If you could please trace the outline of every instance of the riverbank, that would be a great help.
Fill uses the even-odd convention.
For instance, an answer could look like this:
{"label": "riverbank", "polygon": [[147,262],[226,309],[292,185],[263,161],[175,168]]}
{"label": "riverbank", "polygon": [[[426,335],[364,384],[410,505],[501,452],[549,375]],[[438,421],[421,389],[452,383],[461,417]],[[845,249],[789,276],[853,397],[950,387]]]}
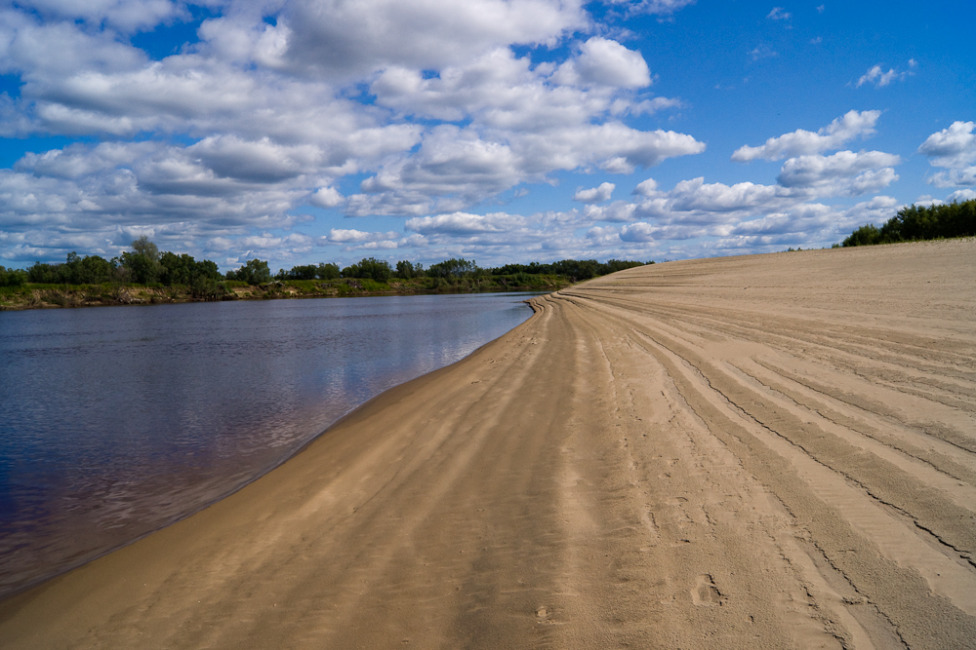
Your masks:
{"label": "riverbank", "polygon": [[511,275],[453,278],[427,278],[397,279],[381,282],[368,279],[344,278],[329,280],[284,280],[252,285],[241,281],[212,282],[202,288],[184,285],[162,286],[99,284],[84,285],[28,284],[11,287],[0,287],[0,311],[17,311],[31,309],[74,308],[106,306],[171,304],[244,300],[297,299],[484,293],[519,292],[542,293],[556,291],[572,284],[572,278],[549,274],[515,274]]}
{"label": "riverbank", "polygon": [[106,557],[0,604],[0,646],[43,647],[608,647],[971,647],[976,634],[976,492],[976,241],[964,240],[666,263],[624,271],[533,300],[536,315],[459,363],[388,391],[345,418],[284,465],[214,506]]}

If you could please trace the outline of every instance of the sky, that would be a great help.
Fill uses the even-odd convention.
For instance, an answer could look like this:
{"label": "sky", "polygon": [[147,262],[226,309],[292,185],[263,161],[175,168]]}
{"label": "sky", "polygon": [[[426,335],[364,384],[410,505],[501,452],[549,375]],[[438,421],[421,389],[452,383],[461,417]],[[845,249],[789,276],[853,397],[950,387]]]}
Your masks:
{"label": "sky", "polygon": [[227,271],[259,257],[274,270],[329,261],[344,266],[367,257],[427,265],[459,256],[485,266],[570,259],[661,261],[831,246],[865,223],[882,224],[904,206],[976,199],[976,50],[972,46],[976,1],[747,0],[213,0],[0,0],[0,265],[23,269],[36,262],[63,262],[69,252],[113,258],[145,235],[161,249],[211,260]]}

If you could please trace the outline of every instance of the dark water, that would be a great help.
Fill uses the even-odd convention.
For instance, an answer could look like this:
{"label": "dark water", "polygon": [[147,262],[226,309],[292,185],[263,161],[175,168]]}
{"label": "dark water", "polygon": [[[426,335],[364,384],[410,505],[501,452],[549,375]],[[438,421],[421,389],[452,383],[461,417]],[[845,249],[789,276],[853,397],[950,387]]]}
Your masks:
{"label": "dark water", "polygon": [[0,313],[0,596],[83,562],[205,506],[282,461],[348,411],[386,389],[457,360],[524,321],[532,312],[517,294],[496,294],[218,303]]}

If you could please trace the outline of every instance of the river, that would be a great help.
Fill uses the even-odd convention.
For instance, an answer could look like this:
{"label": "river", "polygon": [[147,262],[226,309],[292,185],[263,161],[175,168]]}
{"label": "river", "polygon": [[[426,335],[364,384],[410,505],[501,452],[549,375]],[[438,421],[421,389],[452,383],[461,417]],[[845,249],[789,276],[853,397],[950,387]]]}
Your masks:
{"label": "river", "polygon": [[518,325],[531,314],[521,294],[492,294],[303,300],[254,301],[0,313],[0,597],[99,556],[212,503],[285,460],[347,412],[390,387],[449,364]]}

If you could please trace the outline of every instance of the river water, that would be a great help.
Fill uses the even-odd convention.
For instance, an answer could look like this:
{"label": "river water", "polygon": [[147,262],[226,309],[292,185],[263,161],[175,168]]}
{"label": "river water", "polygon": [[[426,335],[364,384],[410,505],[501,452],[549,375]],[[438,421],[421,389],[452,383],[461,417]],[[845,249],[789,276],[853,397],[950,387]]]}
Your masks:
{"label": "river water", "polygon": [[516,326],[531,314],[523,295],[493,294],[303,300],[254,301],[0,313],[0,597],[71,568],[172,522],[228,494],[284,460],[349,411],[388,388],[451,363]]}

